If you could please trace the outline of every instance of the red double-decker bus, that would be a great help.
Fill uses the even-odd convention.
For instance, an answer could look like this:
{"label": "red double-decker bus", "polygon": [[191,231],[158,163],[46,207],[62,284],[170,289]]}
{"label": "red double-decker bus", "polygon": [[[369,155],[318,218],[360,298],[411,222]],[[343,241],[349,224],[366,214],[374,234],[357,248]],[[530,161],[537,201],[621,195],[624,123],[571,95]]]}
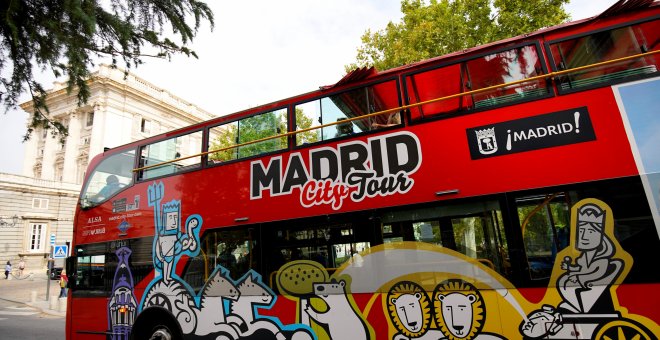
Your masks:
{"label": "red double-decker bus", "polygon": [[335,85],[108,150],[91,161],[75,216],[72,256],[67,263],[73,293],[69,295],[66,334],[69,339],[445,339],[657,339],[660,332],[660,272],[657,265],[660,227],[660,78],[659,74],[660,5],[649,1],[619,2],[599,16],[381,72],[363,68],[350,73]]}

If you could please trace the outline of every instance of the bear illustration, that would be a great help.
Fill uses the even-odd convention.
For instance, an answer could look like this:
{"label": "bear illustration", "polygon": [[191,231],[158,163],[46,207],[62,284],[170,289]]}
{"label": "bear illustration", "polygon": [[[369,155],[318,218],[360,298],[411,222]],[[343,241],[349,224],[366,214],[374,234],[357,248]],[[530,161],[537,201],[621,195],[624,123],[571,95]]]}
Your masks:
{"label": "bear illustration", "polygon": [[329,283],[315,283],[313,287],[315,295],[325,301],[328,307],[327,311],[323,312],[318,312],[314,310],[309,306],[304,311],[314,320],[323,326],[328,332],[331,339],[338,340],[345,339],[366,340],[370,339],[369,332],[367,326],[358,313],[353,308],[349,300],[345,289],[346,283],[343,279],[338,282],[333,280]]}

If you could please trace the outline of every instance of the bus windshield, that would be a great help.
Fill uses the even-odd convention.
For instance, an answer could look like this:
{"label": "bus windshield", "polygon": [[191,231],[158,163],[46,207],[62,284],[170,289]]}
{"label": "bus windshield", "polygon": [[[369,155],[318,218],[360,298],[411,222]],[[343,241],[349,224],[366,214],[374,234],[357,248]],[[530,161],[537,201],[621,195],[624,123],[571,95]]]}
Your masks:
{"label": "bus windshield", "polygon": [[132,183],[132,169],[134,164],[135,154],[135,150],[131,150],[110,156],[104,160],[95,168],[85,184],[81,194],[81,207],[86,208],[95,206],[113,196],[116,192]]}

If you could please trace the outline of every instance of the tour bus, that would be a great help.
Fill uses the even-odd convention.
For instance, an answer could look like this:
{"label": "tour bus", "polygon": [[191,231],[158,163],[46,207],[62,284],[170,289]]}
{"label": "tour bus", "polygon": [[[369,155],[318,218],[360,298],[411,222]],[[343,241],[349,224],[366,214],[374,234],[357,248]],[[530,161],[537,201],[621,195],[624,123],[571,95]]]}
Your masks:
{"label": "tour bus", "polygon": [[66,263],[70,281],[66,329],[67,339],[334,339],[631,339],[658,339],[660,318],[660,272],[658,264],[660,221],[660,4],[650,1],[621,1],[597,17],[569,23],[381,72],[366,67],[346,74],[339,82],[317,90],[107,150],[90,161],[76,211],[72,254]]}

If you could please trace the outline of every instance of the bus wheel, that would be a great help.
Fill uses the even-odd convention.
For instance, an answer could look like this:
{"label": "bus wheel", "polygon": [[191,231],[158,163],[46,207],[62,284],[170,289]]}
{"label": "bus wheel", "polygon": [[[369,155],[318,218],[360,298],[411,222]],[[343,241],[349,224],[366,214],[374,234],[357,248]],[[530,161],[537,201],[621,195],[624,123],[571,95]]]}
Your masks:
{"label": "bus wheel", "polygon": [[165,326],[159,325],[154,328],[150,337],[149,340],[173,340],[173,336],[170,330]]}
{"label": "bus wheel", "polygon": [[131,330],[130,336],[130,340],[182,340],[182,332],[176,320],[169,311],[156,307],[151,307],[142,311],[135,322]]}
{"label": "bus wheel", "polygon": [[652,333],[644,326],[632,320],[626,319],[622,319],[609,322],[605,324],[599,329],[597,331],[594,339],[598,340],[607,339],[627,340],[629,339],[648,340],[657,339],[651,336]]}

